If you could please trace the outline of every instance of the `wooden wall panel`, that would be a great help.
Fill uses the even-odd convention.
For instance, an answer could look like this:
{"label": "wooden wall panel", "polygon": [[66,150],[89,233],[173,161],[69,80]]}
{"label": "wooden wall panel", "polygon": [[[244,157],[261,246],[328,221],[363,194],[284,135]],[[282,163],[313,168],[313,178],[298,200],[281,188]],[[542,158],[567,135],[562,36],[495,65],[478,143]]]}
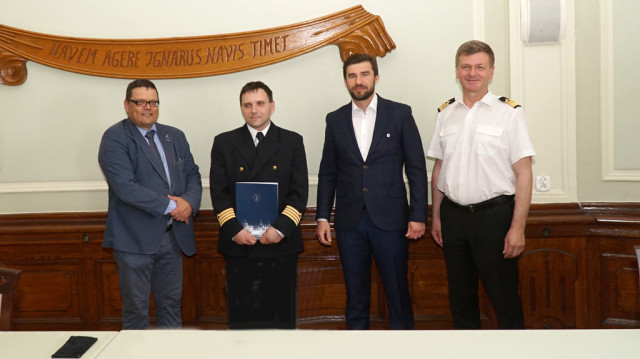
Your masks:
{"label": "wooden wall panel", "polygon": [[415,326],[420,329],[437,327],[445,329],[451,326],[451,313],[448,300],[448,287],[446,279],[446,270],[444,260],[428,259],[415,259],[411,258],[409,262],[409,272],[408,276],[410,285],[410,293],[412,298]]}
{"label": "wooden wall panel", "polygon": [[44,325],[48,327],[73,327],[84,324],[84,307],[83,298],[85,293],[82,287],[82,269],[80,260],[75,261],[11,261],[3,262],[3,266],[21,270],[22,274],[14,297],[14,328],[19,329],[20,324]]}
{"label": "wooden wall panel", "polygon": [[[638,269],[632,245],[640,243],[640,204],[587,203],[583,204],[539,204],[531,207],[527,228],[527,244],[520,262],[521,293],[527,328],[640,328]],[[120,316],[121,308],[117,270],[110,251],[101,247],[106,213],[0,215],[0,266],[21,269],[23,273],[18,289],[14,325],[15,330],[119,330],[121,325]],[[330,247],[321,246],[315,238],[314,210],[309,208],[302,222],[305,251],[299,256],[298,275],[298,327],[306,329],[345,329],[344,310],[346,297],[341,266],[336,244]],[[212,212],[204,210],[196,220],[197,254],[184,260],[183,320],[186,328],[226,329],[226,301],[224,259],[216,252],[218,227]],[[452,327],[445,267],[442,251],[428,236],[410,243],[409,280],[417,329],[447,329]],[[388,317],[384,293],[378,273],[374,268],[372,275],[371,325],[373,329],[387,329]],[[497,321],[489,300],[480,285],[480,306],[483,328],[496,328]]]}
{"label": "wooden wall panel", "polygon": [[346,300],[346,292],[343,279],[343,272],[339,261],[334,260],[317,262],[312,260],[301,259],[298,263],[298,297],[297,304],[298,308],[299,324],[300,328],[312,328],[318,326],[324,326],[331,327],[338,326],[346,328],[346,323],[344,319],[344,311]]}
{"label": "wooden wall panel", "polygon": [[97,260],[95,263],[97,276],[95,277],[97,286],[98,302],[97,310],[98,314],[98,323],[105,325],[109,324],[121,326],[121,314],[122,306],[119,292],[118,271],[114,261],[112,260]]}
{"label": "wooden wall panel", "polygon": [[601,275],[599,292],[601,297],[600,320],[602,327],[609,328],[629,327],[634,328],[640,327],[639,293],[638,286],[638,267],[637,260],[633,251],[633,245],[638,243],[638,241],[623,239],[619,240],[601,239],[600,244],[600,260],[599,267]]}
{"label": "wooden wall panel", "polygon": [[578,279],[577,262],[577,256],[570,252],[553,248],[543,248],[528,251],[524,253],[519,264],[522,271],[520,275],[521,281],[520,285],[523,308],[526,308],[528,321],[527,326],[536,329],[568,329],[576,327],[576,317],[575,312],[576,304],[575,286]]}
{"label": "wooden wall panel", "polygon": [[185,291],[183,295],[187,296],[189,294],[194,295],[195,303],[195,324],[211,328],[222,327],[226,328],[226,285],[225,287],[226,275],[224,261],[221,257],[212,259],[207,258],[203,259],[197,258],[192,259],[194,262],[194,273],[190,274],[195,277],[195,293],[189,293]]}

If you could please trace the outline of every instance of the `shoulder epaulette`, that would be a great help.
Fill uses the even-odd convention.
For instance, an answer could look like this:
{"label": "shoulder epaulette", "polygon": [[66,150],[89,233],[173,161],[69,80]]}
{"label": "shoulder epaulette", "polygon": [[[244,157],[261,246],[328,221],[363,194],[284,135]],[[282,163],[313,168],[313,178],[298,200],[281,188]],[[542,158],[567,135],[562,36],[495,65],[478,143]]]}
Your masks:
{"label": "shoulder epaulette", "polygon": [[445,102],[438,108],[438,112],[440,112],[446,108],[449,105],[455,102],[455,98],[451,98]]}
{"label": "shoulder epaulette", "polygon": [[503,96],[504,97],[500,97],[499,100],[514,108],[514,109],[520,107],[521,107],[518,103],[508,98]]}

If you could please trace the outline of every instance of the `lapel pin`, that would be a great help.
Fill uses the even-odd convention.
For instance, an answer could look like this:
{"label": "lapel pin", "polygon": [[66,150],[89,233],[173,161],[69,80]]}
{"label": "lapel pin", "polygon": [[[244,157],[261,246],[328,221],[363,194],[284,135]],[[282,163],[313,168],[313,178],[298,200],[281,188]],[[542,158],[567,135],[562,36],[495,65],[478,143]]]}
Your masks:
{"label": "lapel pin", "polygon": [[166,134],[165,135],[165,141],[170,141],[170,137],[168,133]]}
{"label": "lapel pin", "polygon": [[387,133],[386,136],[388,139],[390,137],[390,133]]}

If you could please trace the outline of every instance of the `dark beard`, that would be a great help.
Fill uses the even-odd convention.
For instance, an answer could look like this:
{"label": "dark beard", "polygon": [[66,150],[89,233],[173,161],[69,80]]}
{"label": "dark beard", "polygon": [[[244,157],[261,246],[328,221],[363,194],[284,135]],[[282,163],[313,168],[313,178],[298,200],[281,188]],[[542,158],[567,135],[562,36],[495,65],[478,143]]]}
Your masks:
{"label": "dark beard", "polygon": [[360,96],[357,95],[354,91],[350,90],[349,91],[350,94],[352,98],[353,99],[357,101],[361,101],[366,99],[372,96],[375,91],[375,86],[370,89],[370,90],[365,92]]}

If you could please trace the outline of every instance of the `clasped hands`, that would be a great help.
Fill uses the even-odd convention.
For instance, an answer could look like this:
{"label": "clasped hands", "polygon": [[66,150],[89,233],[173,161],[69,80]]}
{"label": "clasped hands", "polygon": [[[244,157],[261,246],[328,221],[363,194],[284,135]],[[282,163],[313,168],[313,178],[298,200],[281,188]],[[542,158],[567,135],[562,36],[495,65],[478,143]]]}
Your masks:
{"label": "clasped hands", "polygon": [[171,200],[175,201],[177,207],[169,213],[174,220],[181,222],[189,223],[189,218],[191,217],[193,210],[192,206],[188,202],[182,198],[176,196],[168,195],[167,197]]}
{"label": "clasped hands", "polygon": [[[243,229],[235,235],[232,239],[233,242],[240,245],[255,245],[258,241],[247,229]],[[266,245],[271,244],[279,243],[282,238],[276,229],[271,226],[269,226],[260,239],[259,242]]]}

